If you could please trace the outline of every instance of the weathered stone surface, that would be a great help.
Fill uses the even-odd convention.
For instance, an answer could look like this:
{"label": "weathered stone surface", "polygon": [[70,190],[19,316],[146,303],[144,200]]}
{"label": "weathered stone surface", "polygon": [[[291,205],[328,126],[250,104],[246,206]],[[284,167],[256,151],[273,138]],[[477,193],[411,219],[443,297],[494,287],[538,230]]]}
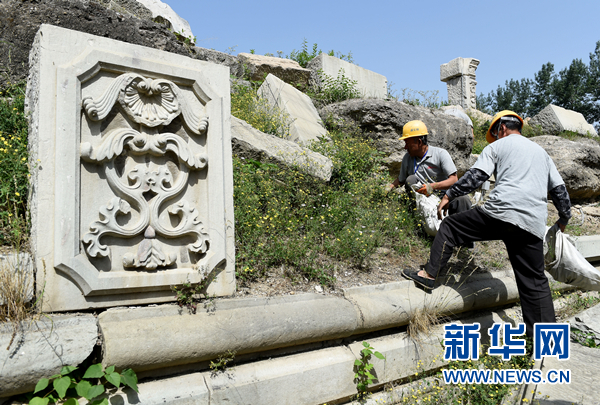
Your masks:
{"label": "weathered stone surface", "polygon": [[[597,388],[600,377],[600,350],[579,345],[571,342],[570,354],[570,358],[566,360],[559,360],[555,357],[545,357],[541,368],[543,376],[546,377],[549,370],[570,370],[571,374],[570,384],[560,383],[555,384],[549,383],[533,385],[528,385],[525,389],[525,393],[528,394],[528,402],[543,405],[571,404],[586,405],[598,405],[598,395]],[[554,375],[555,379],[559,375]]]}
{"label": "weathered stone surface", "polygon": [[13,332],[13,326],[9,323],[0,324],[0,398],[32,390],[40,378],[47,377],[59,373],[63,365],[78,365],[90,355],[98,337],[98,330],[96,318],[92,315],[57,315],[50,318],[42,317],[34,321],[24,321],[11,344],[10,344]]}
{"label": "weathered stone surface", "polygon": [[318,153],[302,147],[295,143],[257,130],[244,121],[232,116],[231,120],[232,140],[232,147],[234,155],[241,157],[248,158],[264,162],[268,162],[295,168],[314,177],[326,181],[330,180],[333,168],[333,163],[330,159]]}
{"label": "weathered stone surface", "polygon": [[171,29],[175,32],[180,34],[185,37],[191,38],[193,41],[194,37],[188,21],[179,16],[169,5],[159,0],[136,0],[152,12],[152,18],[156,19],[160,17],[169,21],[171,25]]}
{"label": "weathered stone surface", "polygon": [[578,236],[572,237],[575,246],[579,252],[583,255],[586,260],[590,261],[595,261],[600,260],[600,235],[585,235],[583,236]]}
{"label": "weathered stone surface", "polygon": [[99,315],[99,323],[103,336],[103,364],[121,367],[131,367],[137,370],[147,370],[214,359],[228,350],[235,350],[239,354],[250,353],[323,340],[324,335],[329,339],[349,336],[356,328],[357,321],[355,309],[349,301],[336,297],[327,297],[317,294],[306,294],[297,296],[284,296],[260,299],[225,299],[216,301],[209,311],[200,311],[196,314],[190,314],[175,305],[132,309],[111,309]]}
{"label": "weathered stone surface", "polygon": [[240,63],[246,67],[249,78],[256,81],[263,80],[269,74],[274,75],[284,82],[293,85],[303,88],[307,87],[311,71],[302,67],[295,61],[289,59],[245,53],[239,53],[237,57]]}
{"label": "weathered stone surface", "polygon": [[[0,254],[0,273],[7,272],[12,275],[9,277],[2,277],[3,280],[11,279],[14,281],[16,290],[20,296],[24,298],[26,303],[33,298],[34,275],[33,262],[31,256],[27,253],[21,252],[17,253]],[[4,305],[5,297],[0,293],[0,305]]]}
{"label": "weathered stone surface", "polygon": [[208,282],[208,294],[227,295],[234,291],[233,188],[230,137],[229,73],[226,67],[43,24],[32,50],[32,68],[27,91],[27,104],[31,116],[29,136],[30,157],[39,169],[32,172],[31,235],[37,270],[37,287],[44,290],[44,310],[58,311],[129,304],[173,301],[175,297],[169,286],[187,282]]}
{"label": "weathered stone surface", "polygon": [[207,379],[211,395],[211,404],[223,405],[228,404],[291,404],[304,405],[326,403],[332,400],[356,394],[356,387],[353,381],[353,364],[356,358],[346,347],[336,347],[323,349],[316,351],[262,361],[243,365],[216,375]]}
{"label": "weathered stone surface", "polygon": [[290,127],[290,135],[289,140],[301,144],[308,144],[311,142],[327,136],[327,132],[323,126],[320,119],[319,114],[314,106],[310,97],[280,79],[272,74],[269,74],[261,86],[258,91],[258,95],[266,99],[272,105],[276,106],[287,113],[293,121]]}
{"label": "weathered stone surface", "polygon": [[197,47],[192,47],[193,52],[190,56],[196,59],[205,61],[226,66],[230,68],[230,74],[238,78],[242,78],[244,75],[244,67],[242,63],[236,57],[223,52],[220,52],[215,50]]}
{"label": "weathered stone surface", "polygon": [[104,5],[107,9],[115,11],[122,14],[131,15],[138,18],[146,20],[152,20],[153,16],[153,12],[137,0],[96,0],[100,3]]}
{"label": "weathered stone surface", "polygon": [[580,331],[584,333],[587,338],[593,339],[596,345],[600,345],[600,305],[596,305],[593,307],[588,309],[569,319],[568,321],[571,325],[571,332],[573,335],[573,331]]}
{"label": "weathered stone surface", "polygon": [[331,118],[342,125],[349,125],[358,126],[366,138],[372,139],[376,148],[385,154],[384,162],[389,169],[392,176],[397,176],[400,170],[402,158],[405,154],[404,141],[398,140],[402,135],[402,128],[406,122],[418,119],[425,123],[429,131],[428,144],[446,149],[450,154],[458,170],[458,174],[462,175],[470,166],[470,155],[472,148],[473,140],[467,125],[462,119],[445,114],[441,111],[418,106],[413,106],[397,101],[376,100],[372,99],[366,100],[353,99],[323,107],[319,112],[323,120]]}
{"label": "weathered stone surface", "polygon": [[546,134],[555,135],[566,130],[575,132],[581,134],[598,135],[593,125],[587,123],[584,117],[581,113],[550,104],[528,122],[531,126],[540,125]]}
{"label": "weathered stone surface", "polygon": [[453,105],[459,105],[466,109],[476,109],[476,77],[475,72],[480,62],[476,59],[472,58],[463,58],[459,57],[454,59],[448,63],[440,65],[440,80],[447,83],[448,93],[448,102]]}
{"label": "weathered stone surface", "polygon": [[532,138],[530,139],[546,150],[554,162],[565,183],[571,199],[574,200],[584,200],[596,197],[600,194],[600,146],[594,141],[582,139],[576,142],[559,137],[546,135]]}
{"label": "weathered stone surface", "polygon": [[79,0],[5,0],[0,3],[0,60],[5,61],[0,66],[0,86],[4,85],[5,81],[17,82],[27,77],[29,52],[36,34],[41,24],[49,24],[121,41],[159,49],[177,54],[191,56],[190,48],[177,39],[164,25],[122,14],[106,8],[99,2]]}
{"label": "weathered stone surface", "polygon": [[382,99],[387,97],[387,80],[385,76],[366,69],[354,64],[326,54],[322,53],[314,58],[308,63],[307,67],[312,71],[311,76],[313,83],[319,86],[321,82],[319,75],[319,70],[328,76],[335,79],[342,73],[345,77],[355,81],[358,88],[364,98],[377,98]]}

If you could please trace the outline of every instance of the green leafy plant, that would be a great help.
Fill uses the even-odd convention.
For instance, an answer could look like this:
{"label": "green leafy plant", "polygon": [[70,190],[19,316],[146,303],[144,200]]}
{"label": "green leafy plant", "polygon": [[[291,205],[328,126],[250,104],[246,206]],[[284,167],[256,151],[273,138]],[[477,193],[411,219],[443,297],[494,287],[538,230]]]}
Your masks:
{"label": "green leafy plant", "polygon": [[354,365],[354,372],[355,370],[354,380],[360,398],[365,396],[369,385],[373,383],[378,378],[372,374],[374,366],[370,361],[372,355],[384,361],[386,357],[376,350],[367,342],[362,342],[363,348],[360,352],[360,359],[355,360]]}
{"label": "green leafy plant", "polygon": [[[294,49],[290,53],[286,58],[298,62],[300,66],[306,68],[309,62],[316,57],[322,53],[322,52],[318,47],[317,43],[314,43],[310,51],[308,47],[308,42],[306,38],[304,38],[302,44],[301,49],[298,51]],[[345,60],[351,63],[355,63],[353,59],[351,50],[348,54],[343,54],[340,52],[335,52],[333,49],[326,53],[331,56],[334,56],[340,59]],[[278,50],[278,55],[282,57],[282,52]]]}
{"label": "green leafy plant", "polygon": [[289,137],[291,123],[292,121],[289,114],[275,106],[270,105],[266,99],[258,97],[256,90],[260,84],[253,82],[251,86],[247,86],[239,84],[233,84],[231,98],[231,114],[236,117],[245,121],[256,129],[269,134],[284,138]]}
{"label": "green leafy plant", "polygon": [[187,308],[190,313],[195,314],[197,310],[197,305],[202,299],[202,297],[206,298],[206,288],[209,283],[208,278],[199,283],[193,284],[189,282],[185,282],[180,286],[171,286],[171,291],[175,293],[177,304],[181,307]]}
{"label": "green leafy plant", "polygon": [[326,74],[321,70],[318,71],[319,83],[314,91],[313,98],[321,104],[325,105],[354,98],[360,98],[363,96],[357,86],[357,81],[349,78],[344,75],[344,69],[340,69],[337,76],[335,78]]}
{"label": "green leafy plant", "polygon": [[12,83],[8,82],[8,86],[0,91],[0,245],[22,246],[28,238],[29,226],[29,218],[27,212],[27,204],[29,169],[27,146],[28,123],[24,113],[25,83]]}
{"label": "green leafy plant", "polygon": [[185,45],[190,46],[195,46],[197,38],[196,36],[186,35],[183,29],[182,29],[178,32],[172,31],[179,41],[182,41]]}
{"label": "green leafy plant", "polygon": [[213,372],[222,371],[226,369],[230,363],[234,361],[237,352],[234,350],[228,350],[227,352],[222,354],[218,356],[216,360],[210,362],[210,368]]}
{"label": "green leafy plant", "polygon": [[132,369],[127,369],[120,373],[115,371],[115,366],[110,366],[104,371],[101,364],[91,365],[81,376],[81,370],[73,366],[64,366],[59,374],[39,380],[29,400],[29,405],[42,405],[53,404],[78,405],[78,398],[84,398],[92,405],[109,405],[109,396],[122,386],[128,387],[139,393],[137,385],[137,376]]}

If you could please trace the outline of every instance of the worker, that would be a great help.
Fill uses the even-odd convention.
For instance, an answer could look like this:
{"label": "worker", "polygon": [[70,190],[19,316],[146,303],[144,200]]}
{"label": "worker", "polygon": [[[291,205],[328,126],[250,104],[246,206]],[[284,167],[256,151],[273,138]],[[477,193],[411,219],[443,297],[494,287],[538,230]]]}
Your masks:
{"label": "worker", "polygon": [[448,190],[438,206],[438,217],[442,217],[454,199],[477,188],[494,173],[496,178],[495,186],[484,205],[446,218],[442,222],[430,251],[429,260],[422,270],[405,269],[402,274],[428,291],[434,290],[436,277],[448,262],[454,247],[473,241],[503,240],[516,278],[527,335],[532,337],[534,324],[540,322],[555,322],[555,314],[548,280],[544,272],[543,240],[546,231],[548,193],[559,213],[557,225],[563,232],[571,216],[571,204],[566,187],[552,160],[542,147],[521,135],[523,119],[512,111],[504,110],[495,115],[486,134],[488,143],[473,166]]}
{"label": "worker", "polygon": [[[389,191],[404,184],[411,193],[414,185],[418,186],[416,192],[426,195],[435,193],[442,197],[449,188],[458,180],[456,167],[449,153],[444,149],[428,145],[428,131],[426,126],[421,120],[414,120],[406,123],[403,128],[403,134],[400,140],[404,140],[406,153],[403,158],[399,175],[388,187]],[[471,202],[468,196],[464,195],[453,200],[449,207],[449,215],[471,209]]]}

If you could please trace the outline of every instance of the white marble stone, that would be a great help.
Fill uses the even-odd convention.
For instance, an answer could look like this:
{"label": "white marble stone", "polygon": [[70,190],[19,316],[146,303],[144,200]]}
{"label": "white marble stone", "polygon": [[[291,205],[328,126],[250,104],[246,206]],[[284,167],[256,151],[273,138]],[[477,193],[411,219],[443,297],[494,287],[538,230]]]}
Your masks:
{"label": "white marble stone", "polygon": [[176,299],[169,286],[187,282],[207,282],[209,294],[228,295],[234,291],[233,192],[230,127],[229,68],[165,52],[42,24],[36,37],[30,57],[31,68],[27,93],[27,102],[31,117],[29,141],[33,168],[31,205],[32,225],[32,244],[37,270],[38,295],[44,290],[43,310],[58,311],[171,301]]}
{"label": "white marble stone", "polygon": [[276,106],[287,113],[293,121],[290,126],[290,140],[302,145],[306,145],[323,137],[327,137],[327,132],[322,123],[319,115],[310,98],[305,94],[270,73],[261,86],[258,91],[259,96],[265,98],[272,105]]}
{"label": "white marble stone", "polygon": [[460,57],[454,59],[447,63],[440,66],[440,80],[447,83],[448,93],[448,102],[452,105],[459,105],[465,109],[476,109],[476,77],[475,72],[480,62],[479,60],[472,58],[464,58]]}
{"label": "white marble stone", "polygon": [[159,0],[136,0],[151,11],[154,19],[159,16],[167,20],[171,23],[171,29],[175,32],[189,38],[194,38],[191,28],[187,20],[184,19],[180,16],[167,4]]}
{"label": "white marble stone", "polygon": [[354,64],[326,54],[322,53],[310,61],[307,67],[313,71],[311,78],[319,83],[318,71],[320,70],[329,77],[336,78],[343,68],[343,75],[348,78],[357,82],[357,88],[365,98],[378,98],[383,99],[387,97],[387,78],[380,74]]}
{"label": "white marble stone", "polygon": [[530,125],[540,125],[546,134],[555,135],[563,131],[572,131],[581,134],[586,135],[598,136],[597,132],[593,126],[587,122],[585,118],[581,113],[563,108],[552,104],[549,104],[537,115],[530,120]]}

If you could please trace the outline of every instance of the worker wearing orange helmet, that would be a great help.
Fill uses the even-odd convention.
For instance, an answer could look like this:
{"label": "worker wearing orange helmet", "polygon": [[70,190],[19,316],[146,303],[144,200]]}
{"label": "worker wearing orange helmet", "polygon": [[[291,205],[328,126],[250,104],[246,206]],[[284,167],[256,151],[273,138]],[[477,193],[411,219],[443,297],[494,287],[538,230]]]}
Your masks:
{"label": "worker wearing orange helmet", "polygon": [[[429,134],[426,126],[421,120],[414,120],[406,123],[403,128],[403,135],[399,140],[404,140],[406,153],[403,158],[399,175],[389,187],[391,189],[405,184],[409,191],[413,185],[418,185],[416,192],[426,195],[435,193],[442,197],[447,189],[458,180],[456,167],[449,153],[444,149],[428,145],[427,137]],[[470,209],[472,203],[467,195],[454,199],[449,206],[449,213],[452,214]]]}
{"label": "worker wearing orange helmet", "polygon": [[521,135],[523,119],[512,111],[504,110],[495,115],[488,130],[486,137],[489,144],[482,152],[473,167],[447,191],[438,207],[438,216],[445,212],[453,199],[477,188],[494,173],[496,180],[495,186],[484,205],[449,217],[444,219],[431,248],[429,261],[421,271],[404,270],[403,274],[428,290],[434,289],[436,275],[448,262],[454,247],[473,241],[502,240],[505,244],[517,283],[527,335],[532,336],[534,324],[538,322],[555,322],[555,314],[548,280],[544,273],[543,241],[546,231],[547,209],[547,197],[549,193],[559,213],[557,225],[563,232],[571,216],[569,195],[562,179],[550,157],[540,146]]}

